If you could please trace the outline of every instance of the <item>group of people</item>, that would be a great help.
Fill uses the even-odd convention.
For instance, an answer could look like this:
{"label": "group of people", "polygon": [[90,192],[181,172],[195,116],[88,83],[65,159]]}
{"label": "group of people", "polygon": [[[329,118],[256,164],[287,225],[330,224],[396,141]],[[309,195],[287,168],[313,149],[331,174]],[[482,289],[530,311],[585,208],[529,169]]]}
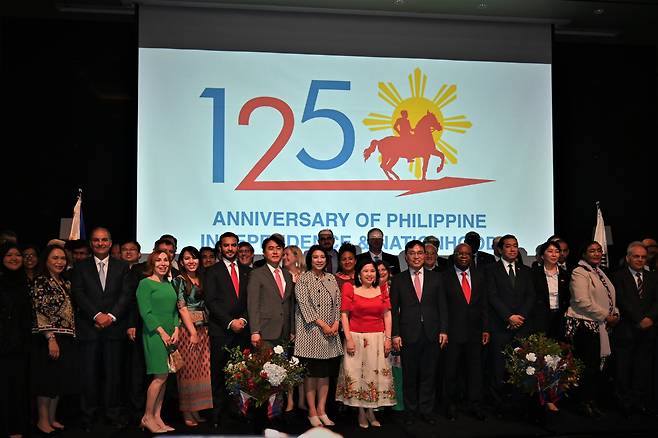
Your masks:
{"label": "group of people", "polygon": [[[597,398],[608,359],[613,357],[617,403],[624,414],[651,411],[652,381],[656,373],[654,321],[658,318],[658,279],[649,267],[658,245],[650,240],[629,243],[623,265],[611,275],[602,265],[602,248],[598,242],[587,242],[576,265],[568,261],[568,244],[555,235],[537,249],[537,261],[530,268],[520,259],[518,241],[512,234],[495,239],[495,256],[478,250],[482,241],[476,232],[469,232],[447,259],[437,256],[440,241],[432,236],[407,242],[403,253],[407,268],[401,272],[399,257],[383,252],[383,232],[375,227],[367,233],[368,251],[362,253],[348,241],[337,247],[332,230],[320,230],[317,242],[305,254],[297,246],[286,246],[282,235],[274,234],[262,241],[263,260],[254,261],[254,248],[231,231],[222,234],[215,248],[187,246],[178,252],[175,236],[162,235],[145,261],[140,264],[141,246],[134,240],[115,245],[107,228],[94,228],[88,243],[52,241],[43,251],[8,240],[0,248],[1,331],[7,340],[0,345],[5,366],[1,413],[10,436],[25,434],[32,393],[36,398],[36,430],[47,435],[65,427],[56,415],[60,397],[74,392],[80,395],[83,430],[91,431],[101,414],[116,428],[126,426],[125,404],[141,427],[157,434],[174,430],[161,416],[173,349],[181,354],[186,366],[176,372],[179,408],[185,424],[191,428],[206,420],[219,430],[221,414],[233,406],[223,376],[230,348],[265,348],[286,344],[307,368],[297,405],[305,408],[311,426],[333,426],[328,410],[329,399],[358,409],[359,427],[381,427],[375,409],[404,404],[404,423],[412,426],[418,419],[434,425],[436,397],[443,399],[447,418],[456,419],[461,399],[467,411],[480,420],[486,419],[483,403],[485,392],[496,408],[509,396],[503,351],[517,337],[540,332],[569,345],[585,365],[577,395],[584,415],[601,416]],[[390,356],[401,355],[402,383],[393,378]],[[294,409],[293,390],[288,393],[287,411]],[[558,406],[548,402],[547,409],[557,412]]]}

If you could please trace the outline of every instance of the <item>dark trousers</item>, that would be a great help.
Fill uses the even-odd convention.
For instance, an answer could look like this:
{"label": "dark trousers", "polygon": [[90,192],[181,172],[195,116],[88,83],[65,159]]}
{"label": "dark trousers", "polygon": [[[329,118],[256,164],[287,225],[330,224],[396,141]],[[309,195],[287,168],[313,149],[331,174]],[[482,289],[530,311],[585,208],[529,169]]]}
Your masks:
{"label": "dark trousers", "polygon": [[466,377],[466,397],[469,403],[473,406],[480,404],[482,397],[482,346],[480,342],[465,342],[463,343],[449,343],[446,353],[445,368],[445,380],[447,400],[448,404],[454,404],[459,396],[460,376]]}
{"label": "dark trousers", "polygon": [[29,430],[28,426],[29,400],[30,389],[29,386],[29,353],[10,353],[5,355],[0,356],[0,436],[17,435],[25,435]]}
{"label": "dark trousers", "polygon": [[494,398],[503,396],[502,392],[505,382],[505,359],[503,352],[506,346],[513,340],[515,333],[508,331],[503,332],[494,332],[491,334],[491,338],[489,346],[489,362],[491,366],[490,380],[489,384],[493,392]]}
{"label": "dark trousers", "polygon": [[141,418],[145,407],[145,403],[147,383],[147,379],[144,353],[141,330],[138,330],[135,341],[126,340],[125,370],[125,381],[128,405],[133,416]]}
{"label": "dark trousers", "polygon": [[436,368],[439,349],[438,340],[438,336],[434,339],[427,339],[423,333],[420,338],[415,342],[409,342],[402,338],[403,344],[401,351],[401,357],[403,376],[403,398],[406,412],[415,412],[423,414],[429,414],[433,411],[436,391]]}
{"label": "dark trousers", "polygon": [[582,361],[584,366],[579,383],[580,400],[583,402],[595,401],[597,397],[597,390],[602,381],[602,373],[600,369],[601,358],[600,357],[600,345],[599,334],[591,332],[582,323],[578,328],[573,336],[573,352],[574,356]]}
{"label": "dark trousers", "polygon": [[215,421],[219,418],[219,414],[228,406],[229,398],[229,394],[225,384],[225,376],[224,369],[228,362],[229,358],[229,354],[225,347],[230,349],[238,346],[242,349],[250,347],[250,340],[249,333],[245,332],[238,335],[225,337],[214,336],[210,336],[211,370],[211,382],[213,402],[213,420]]}
{"label": "dark trousers", "polygon": [[615,389],[620,402],[628,406],[639,405],[647,406],[651,396],[650,384],[652,377],[652,359],[656,333],[652,330],[645,332],[634,329],[633,336],[615,339],[614,347],[616,370],[616,382]]}
{"label": "dark trousers", "polygon": [[84,340],[79,343],[80,358],[81,398],[81,408],[84,421],[92,421],[94,415],[100,406],[104,406],[106,419],[114,421],[120,420],[120,395],[121,371],[123,364],[124,343],[122,339],[105,339],[101,338],[96,340]]}

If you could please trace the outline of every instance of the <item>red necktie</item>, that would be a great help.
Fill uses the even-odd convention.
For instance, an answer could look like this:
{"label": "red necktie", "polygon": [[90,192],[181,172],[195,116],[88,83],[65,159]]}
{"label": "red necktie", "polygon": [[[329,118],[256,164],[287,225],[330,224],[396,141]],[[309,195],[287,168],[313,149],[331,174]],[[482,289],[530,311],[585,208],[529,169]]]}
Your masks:
{"label": "red necktie", "polygon": [[464,295],[468,304],[470,304],[471,296],[471,287],[468,281],[467,275],[465,271],[460,274],[462,275],[462,279],[461,284]]}
{"label": "red necktie", "polygon": [[280,274],[280,270],[278,268],[274,270],[275,278],[280,294],[281,298],[285,297],[284,296],[284,289],[282,279]]}
{"label": "red necktie", "polygon": [[237,272],[235,268],[235,262],[231,262],[231,274],[230,272],[232,282],[235,290],[236,295],[239,299],[239,280]]}
{"label": "red necktie", "polygon": [[422,287],[420,281],[420,275],[421,271],[419,270],[414,274],[414,278],[413,283],[414,281],[414,286],[418,300],[421,301],[422,297]]}

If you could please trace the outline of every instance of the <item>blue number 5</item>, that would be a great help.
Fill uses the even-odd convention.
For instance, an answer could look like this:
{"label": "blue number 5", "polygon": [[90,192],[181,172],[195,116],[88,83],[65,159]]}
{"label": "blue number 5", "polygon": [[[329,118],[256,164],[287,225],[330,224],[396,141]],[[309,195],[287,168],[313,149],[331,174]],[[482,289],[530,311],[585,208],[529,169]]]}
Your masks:
{"label": "blue number 5", "polygon": [[311,168],[324,170],[338,167],[345,163],[350,157],[354,149],[355,137],[353,125],[347,116],[341,112],[331,109],[315,109],[319,90],[350,90],[350,81],[342,81],[313,80],[311,83],[302,119],[302,123],[315,118],[326,118],[334,121],[339,125],[343,132],[343,144],[340,151],[335,157],[325,160],[321,160],[313,157],[303,148],[296,156],[302,163]]}

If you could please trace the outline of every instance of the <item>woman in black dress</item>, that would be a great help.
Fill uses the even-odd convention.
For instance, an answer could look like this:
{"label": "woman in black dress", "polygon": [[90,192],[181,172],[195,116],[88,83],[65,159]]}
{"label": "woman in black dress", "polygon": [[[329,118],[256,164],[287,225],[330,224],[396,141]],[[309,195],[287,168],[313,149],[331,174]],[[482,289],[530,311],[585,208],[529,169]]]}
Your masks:
{"label": "woman in black dress", "polygon": [[31,289],[32,302],[35,318],[33,323],[32,356],[32,376],[33,390],[37,397],[37,406],[38,414],[37,429],[43,433],[49,433],[65,427],[56,419],[56,412],[60,396],[75,392],[77,374],[75,369],[76,363],[75,325],[73,309],[70,292],[72,284],[63,275],[68,263],[67,255],[63,248],[57,245],[49,245],[43,253],[40,263],[40,274],[35,279]]}
{"label": "woman in black dress", "polygon": [[28,377],[29,361],[29,352],[32,312],[27,278],[23,269],[23,257],[17,245],[11,241],[0,246],[0,257],[3,261],[0,265],[0,332],[4,340],[0,343],[0,360],[2,367],[0,374],[0,436],[20,437],[24,435],[28,427],[29,395],[29,381]]}

